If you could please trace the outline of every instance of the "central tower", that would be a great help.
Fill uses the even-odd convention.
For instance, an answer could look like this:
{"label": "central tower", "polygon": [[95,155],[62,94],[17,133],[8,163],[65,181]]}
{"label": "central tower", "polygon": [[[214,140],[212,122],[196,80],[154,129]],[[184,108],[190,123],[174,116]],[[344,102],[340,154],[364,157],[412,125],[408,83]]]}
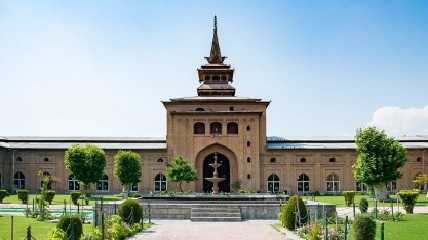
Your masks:
{"label": "central tower", "polygon": [[201,66],[198,70],[199,81],[201,84],[197,90],[198,96],[235,96],[235,88],[229,83],[233,82],[233,75],[234,71],[231,66],[223,63],[226,57],[221,55],[220,45],[219,42],[217,28],[217,18],[215,15],[214,20],[213,33],[212,40],[211,49],[209,57],[205,57],[208,63]]}
{"label": "central tower", "polygon": [[221,53],[218,35],[217,18],[214,16],[214,22],[210,53],[204,64],[197,69],[200,84],[197,88],[197,96],[176,98],[163,102],[167,115],[167,139],[168,158],[173,159],[180,155],[184,156],[196,169],[198,176],[198,180],[185,186],[186,190],[190,190],[199,192],[211,190],[211,184],[203,179],[211,177],[212,170],[209,164],[213,162],[213,156],[218,156],[222,166],[219,170],[219,177],[225,179],[220,185],[220,191],[226,192],[230,191],[230,184],[235,181],[240,181],[243,188],[255,191],[262,189],[262,157],[264,153],[266,141],[266,109],[270,102],[257,98],[252,98],[235,96],[235,88],[231,85],[233,81],[234,71],[231,66],[224,63],[225,57]]}

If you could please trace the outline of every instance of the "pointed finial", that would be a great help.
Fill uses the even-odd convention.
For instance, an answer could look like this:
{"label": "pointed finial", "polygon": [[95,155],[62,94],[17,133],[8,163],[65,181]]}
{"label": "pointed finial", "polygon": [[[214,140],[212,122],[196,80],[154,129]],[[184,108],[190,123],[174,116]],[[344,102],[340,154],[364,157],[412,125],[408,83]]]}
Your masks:
{"label": "pointed finial", "polygon": [[222,64],[226,57],[223,57],[221,54],[219,42],[218,38],[217,27],[217,17],[215,14],[214,19],[213,34],[211,47],[210,56],[206,58],[209,64]]}

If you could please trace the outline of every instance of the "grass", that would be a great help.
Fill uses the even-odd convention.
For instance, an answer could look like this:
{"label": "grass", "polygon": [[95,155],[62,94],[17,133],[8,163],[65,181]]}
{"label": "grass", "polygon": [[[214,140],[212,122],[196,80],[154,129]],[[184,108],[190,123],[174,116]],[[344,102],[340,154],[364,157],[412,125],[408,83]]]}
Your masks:
{"label": "grass", "polygon": [[[62,205],[64,204],[64,200],[66,200],[67,204],[70,204],[71,200],[71,199],[70,195],[60,194],[56,194],[53,200],[52,205]],[[21,202],[18,198],[16,194],[6,197],[3,201],[4,204],[21,204]],[[105,195],[103,199],[104,199],[104,202],[108,202],[117,201],[121,200],[121,197],[117,195]],[[31,206],[33,199],[37,195],[33,194],[31,194],[30,193],[28,202]],[[98,199],[92,198],[90,198],[90,202],[89,204],[93,206]]]}
{"label": "grass", "polygon": [[[404,216],[402,221],[386,221],[384,224],[384,231],[385,239],[391,240],[416,239],[427,239],[428,230],[427,230],[426,226],[428,226],[428,214],[408,214]],[[380,221],[377,225],[376,236],[376,240],[380,240]],[[351,240],[353,239],[352,234],[352,228],[350,234],[351,235],[349,239]]]}
{"label": "grass", "polygon": [[[47,236],[50,230],[54,229],[56,227],[56,223],[48,221],[37,221],[36,219],[17,216],[14,216],[14,239],[24,239],[26,233],[26,229],[29,224],[31,226],[32,234],[35,240],[40,240],[47,239]],[[0,240],[10,240],[10,216],[0,216]],[[93,228],[92,224],[87,223],[83,225],[83,231],[86,232]],[[150,228],[152,224],[144,223],[144,229]]]}
{"label": "grass", "polygon": [[[337,206],[338,207],[346,207],[345,204],[345,200],[344,196],[340,195],[336,196],[317,196],[315,197],[315,201],[325,203],[333,204]],[[375,205],[375,200],[369,196],[367,195],[356,195],[354,200],[357,208],[361,198],[364,197],[368,200],[369,204],[369,207],[374,207]],[[428,204],[428,197],[426,197],[426,194],[419,194],[416,205],[419,206],[427,206]],[[378,201],[378,206],[389,206],[392,204],[390,203],[379,203]],[[304,196],[303,198],[305,199],[312,200],[312,196]],[[397,198],[397,196],[395,195],[391,195],[392,198]]]}

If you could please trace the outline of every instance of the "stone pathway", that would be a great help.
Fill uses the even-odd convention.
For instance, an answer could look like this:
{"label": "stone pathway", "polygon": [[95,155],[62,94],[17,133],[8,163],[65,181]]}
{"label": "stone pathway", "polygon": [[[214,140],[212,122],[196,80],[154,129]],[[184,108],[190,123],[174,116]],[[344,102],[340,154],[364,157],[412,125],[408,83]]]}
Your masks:
{"label": "stone pathway", "polygon": [[152,226],[152,228],[130,239],[135,240],[199,240],[236,240],[240,239],[251,240],[296,240],[301,239],[289,234],[276,231],[271,225],[277,222],[272,220],[253,220],[238,222],[192,222],[189,220],[155,220],[156,224]]}

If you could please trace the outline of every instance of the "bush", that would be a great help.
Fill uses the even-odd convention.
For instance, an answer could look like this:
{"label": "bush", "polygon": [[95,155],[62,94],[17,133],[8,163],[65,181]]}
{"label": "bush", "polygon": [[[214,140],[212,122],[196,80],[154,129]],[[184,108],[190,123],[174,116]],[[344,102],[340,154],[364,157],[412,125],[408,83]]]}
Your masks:
{"label": "bush", "polygon": [[59,229],[55,229],[51,230],[48,234],[48,240],[67,240],[67,238],[66,234],[63,230]]}
{"label": "bush", "polygon": [[353,206],[351,205],[354,203],[355,191],[343,191],[343,194],[345,198],[345,203],[347,207]]}
{"label": "bush", "polygon": [[75,192],[71,192],[70,194],[72,203],[75,205],[79,204],[78,203],[78,201],[81,195],[81,192],[77,192],[79,191]]}
{"label": "bush", "polygon": [[231,187],[234,192],[239,192],[241,188],[241,182],[238,180],[236,180],[231,183]]}
{"label": "bush", "polygon": [[418,191],[410,190],[401,190],[398,194],[403,204],[403,206],[406,212],[412,214],[414,209],[419,192]]}
{"label": "bush", "polygon": [[81,239],[82,240],[102,240],[102,234],[100,230],[96,228],[93,227],[84,233]]}
{"label": "bush", "polygon": [[136,200],[130,199],[126,199],[119,207],[119,214],[123,221],[129,224],[136,223],[137,223],[141,220],[142,214],[142,208]]}
{"label": "bush", "polygon": [[300,220],[297,224],[299,227],[301,224],[305,224],[308,220],[307,210],[305,205],[301,197],[295,196],[293,196],[289,198],[287,203],[281,207],[279,217],[279,222],[280,220],[282,226],[287,228],[289,230],[295,230],[296,226],[296,214],[297,210],[301,213],[299,218]]}
{"label": "bush", "polygon": [[22,204],[26,204],[28,203],[29,191],[25,189],[18,189],[20,190],[16,190],[18,197],[19,200],[21,200]]}
{"label": "bush", "polygon": [[311,224],[310,230],[307,236],[307,239],[310,240],[321,240],[322,236],[321,238],[322,234],[321,225],[314,223],[315,224]]}
{"label": "bush", "polygon": [[107,222],[107,239],[118,240],[122,240],[129,236],[129,232],[127,228],[125,226],[123,221],[121,217],[117,215],[111,215]]}
{"label": "bush", "polygon": [[370,216],[363,214],[356,216],[353,222],[352,228],[353,232],[353,239],[356,240],[373,240],[375,239],[376,229],[376,223]]}
{"label": "bush", "polygon": [[68,238],[68,240],[79,240],[81,236],[83,231],[82,227],[82,223],[80,217],[78,216],[62,216],[59,220],[56,227],[62,230],[67,233],[66,234]]}
{"label": "bush", "polygon": [[0,192],[0,204],[3,203],[3,199],[8,196],[9,196],[9,194],[7,190],[5,190],[1,189]]}
{"label": "bush", "polygon": [[53,190],[46,190],[48,191],[44,191],[43,194],[42,192],[44,200],[50,204],[48,205],[51,205],[55,195],[55,191]]}
{"label": "bush", "polygon": [[368,202],[366,198],[361,198],[359,204],[359,208],[361,213],[367,213],[368,207]]}

